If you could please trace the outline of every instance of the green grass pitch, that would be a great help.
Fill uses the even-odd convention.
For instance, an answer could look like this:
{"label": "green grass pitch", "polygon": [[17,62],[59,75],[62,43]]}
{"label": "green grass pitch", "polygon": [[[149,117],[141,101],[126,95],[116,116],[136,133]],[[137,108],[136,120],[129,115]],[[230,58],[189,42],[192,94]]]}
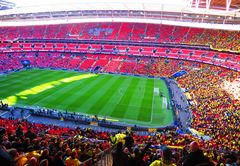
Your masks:
{"label": "green grass pitch", "polygon": [[[170,125],[173,121],[173,117],[172,112],[167,105],[170,100],[169,93],[164,81],[160,79],[147,78],[141,77],[104,74],[82,73],[71,71],[40,69],[33,69],[31,70],[24,70],[6,75],[0,76],[0,98],[11,105],[26,106],[37,106],[56,109],[64,111],[78,112],[83,114],[96,115],[100,117],[107,117],[109,120],[118,121],[123,123],[154,127]],[[160,93],[164,94],[161,97]]]}

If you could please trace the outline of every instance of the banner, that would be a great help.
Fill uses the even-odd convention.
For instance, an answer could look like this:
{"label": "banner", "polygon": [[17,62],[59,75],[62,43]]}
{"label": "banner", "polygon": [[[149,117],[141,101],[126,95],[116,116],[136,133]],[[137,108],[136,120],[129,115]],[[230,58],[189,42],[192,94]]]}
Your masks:
{"label": "banner", "polygon": [[30,66],[30,61],[28,60],[21,60],[21,64],[24,66]]}
{"label": "banner", "polygon": [[211,140],[211,137],[206,135],[203,135],[205,134],[194,129],[189,127],[188,130],[189,128],[189,130],[192,134],[193,135],[201,139],[202,138],[205,140]]}
{"label": "banner", "polygon": [[96,122],[90,122],[90,125],[98,126],[98,123]]}
{"label": "banner", "polygon": [[187,74],[187,72],[183,70],[179,71],[172,75],[173,78],[181,77],[182,76],[186,74]]}
{"label": "banner", "polygon": [[155,128],[148,128],[148,132],[153,132],[153,133],[157,132],[157,129]]}

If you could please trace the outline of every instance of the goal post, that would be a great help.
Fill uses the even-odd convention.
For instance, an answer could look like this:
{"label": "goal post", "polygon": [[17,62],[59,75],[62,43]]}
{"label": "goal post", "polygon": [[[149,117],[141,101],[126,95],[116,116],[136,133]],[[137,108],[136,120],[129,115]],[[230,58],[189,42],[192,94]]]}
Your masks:
{"label": "goal post", "polygon": [[154,95],[157,96],[161,93],[160,92],[159,88],[154,88]]}

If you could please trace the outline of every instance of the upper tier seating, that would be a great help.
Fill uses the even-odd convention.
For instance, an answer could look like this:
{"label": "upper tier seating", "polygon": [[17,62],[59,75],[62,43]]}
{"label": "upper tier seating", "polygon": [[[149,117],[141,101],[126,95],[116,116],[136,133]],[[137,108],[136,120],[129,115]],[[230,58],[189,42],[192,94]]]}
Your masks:
{"label": "upper tier seating", "polygon": [[167,25],[151,24],[141,23],[77,23],[73,24],[45,25],[40,26],[12,27],[0,27],[0,37],[1,41],[5,41],[9,40],[11,41],[15,40],[19,38],[26,39],[73,39],[82,40],[86,39],[97,40],[122,40],[151,42],[155,42],[166,43],[164,42],[179,43],[177,44],[184,43],[194,45],[209,45],[216,49],[219,49],[235,51],[240,51],[240,32],[236,31],[211,30],[207,29],[194,28],[173,26]]}

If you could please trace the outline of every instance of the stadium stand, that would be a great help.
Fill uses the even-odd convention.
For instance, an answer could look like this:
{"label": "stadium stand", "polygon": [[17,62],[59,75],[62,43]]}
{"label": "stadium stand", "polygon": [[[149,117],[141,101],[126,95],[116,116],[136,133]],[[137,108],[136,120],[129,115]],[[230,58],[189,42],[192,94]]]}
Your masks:
{"label": "stadium stand", "polygon": [[[75,165],[92,165],[100,159],[98,154],[102,153],[111,147],[108,141],[109,137],[107,132],[96,132],[90,129],[83,130],[79,129],[62,128],[57,126],[37,124],[30,123],[25,121],[15,120],[10,120],[0,119],[0,123],[1,127],[1,153],[0,157],[3,165],[23,165],[30,164],[32,159],[34,159],[37,161],[37,165],[41,165],[41,160],[48,159],[48,165],[68,165],[69,160],[75,159],[78,164]],[[8,152],[10,156],[7,161],[7,159],[3,160],[4,155],[7,155]],[[3,147],[7,149],[7,151],[4,150]],[[62,155],[58,156],[59,152]],[[57,156],[59,157],[57,160]]]}
{"label": "stadium stand", "polygon": [[[97,154],[105,152],[110,148],[109,139],[112,145],[123,140],[123,138],[126,145],[129,139],[124,139],[125,135],[125,133],[110,134],[107,132],[99,132],[89,129],[83,130],[79,128],[74,129],[50,125],[36,124],[18,120],[10,120],[0,119],[0,125],[5,129],[1,128],[1,144],[8,150],[3,153],[9,153],[11,156],[7,162],[14,162],[19,165],[31,162],[32,158],[36,159],[37,163],[40,163],[42,159],[47,159],[50,165],[54,165],[58,153],[61,153],[60,161],[58,162],[67,164],[67,160],[72,158],[71,154],[75,152],[78,159],[83,165],[92,165],[100,160],[102,158]],[[142,136],[132,132],[128,137],[132,137],[134,144],[130,144],[130,149],[124,149],[124,153],[127,154],[124,162],[133,163],[140,163],[145,165],[149,165],[154,161],[158,159],[161,152],[166,147],[159,147],[159,144],[168,145],[172,152],[171,158],[171,162],[180,165],[188,158],[187,145],[192,141],[197,141],[203,150],[204,154],[209,160],[215,164],[224,164],[231,160],[231,163],[239,163],[239,158],[237,158],[238,154],[227,149],[221,149],[221,144],[217,144],[214,148],[211,145],[218,142],[212,141],[206,141],[198,139],[191,135],[183,135],[178,133],[177,129],[165,129],[156,135],[148,136]],[[46,149],[49,151],[48,155],[44,156]],[[12,151],[16,151],[14,156],[12,156]],[[136,158],[136,154],[141,156]]]}
{"label": "stadium stand", "polygon": [[[11,72],[24,69],[21,60],[29,60],[32,68],[45,68],[110,73],[115,73],[172,78],[173,74],[184,69],[188,74],[176,79],[180,89],[184,89],[190,105],[191,120],[186,121],[189,128],[183,132],[181,124],[173,128],[167,127],[159,130],[157,134],[153,132],[147,133],[135,132],[127,133],[118,130],[117,125],[110,125],[117,130],[107,132],[88,129],[66,127],[29,122],[20,118],[4,103],[0,102],[1,117],[6,114],[11,115],[5,119],[0,118],[0,139],[1,143],[0,150],[0,159],[5,159],[3,165],[30,165],[35,162],[37,166],[46,164],[51,165],[70,165],[69,162],[74,162],[78,165],[93,165],[103,161],[107,163],[106,156],[110,156],[113,149],[113,166],[117,163],[118,156],[122,155],[121,161],[130,165],[153,165],[161,163],[171,165],[187,165],[196,158],[190,159],[195,153],[208,165],[240,165],[239,144],[239,123],[240,97],[238,92],[240,76],[240,46],[240,31],[228,31],[152,24],[142,23],[76,23],[69,24],[11,27],[0,27],[0,74]],[[187,110],[177,110],[179,114]],[[152,46],[153,42],[158,46]],[[123,146],[120,142],[126,143]],[[198,164],[203,164],[200,160]]]}
{"label": "stadium stand", "polygon": [[[146,75],[149,71],[148,69],[144,70],[144,65],[152,66],[152,75],[166,76],[170,76],[176,72],[183,69],[189,72],[188,75],[178,80],[181,86],[187,89],[191,93],[192,99],[201,104],[196,107],[194,104],[192,107],[193,121],[190,125],[204,135],[211,135],[212,139],[210,141],[206,140],[197,140],[206,151],[206,155],[210,157],[212,162],[219,163],[226,163],[229,153],[235,150],[238,151],[238,143],[230,140],[236,140],[240,137],[236,134],[238,129],[236,125],[239,115],[235,110],[239,110],[239,100],[234,100],[232,96],[224,91],[220,91],[217,87],[224,86],[220,84],[226,80],[233,81],[239,77],[239,73],[231,70],[200,63],[180,60],[163,59],[156,58],[152,61],[143,57],[133,58],[114,55],[91,55],[91,54],[76,56],[78,55],[73,56],[69,53],[24,53],[11,53],[5,54],[1,54],[2,71],[23,68],[19,62],[21,59],[28,59],[36,67],[45,67],[62,68],[69,67],[71,70],[70,60],[74,59],[77,68],[80,63],[86,62],[79,67],[83,70],[86,70],[92,67],[93,64],[103,60],[106,67],[102,66],[106,71],[121,72],[134,72]],[[156,146],[159,141],[157,138],[161,138],[160,142],[169,146],[182,146],[188,144],[190,140],[195,140],[196,138],[192,136],[183,136],[171,130],[166,132],[166,135],[155,136],[150,139],[147,137],[136,136],[134,140],[139,141],[138,144],[144,144],[144,140],[152,142]],[[150,164],[154,159],[156,147],[150,150],[151,151],[144,155],[144,161]],[[7,129],[8,133],[14,133],[12,130],[15,130],[13,123],[14,124],[19,122],[2,120],[4,125]],[[173,149],[174,153],[180,154],[183,150]],[[178,158],[174,158],[174,163],[182,162],[181,161],[178,155]],[[56,128],[54,131],[48,130],[50,134],[56,134]],[[113,65],[107,64],[106,63],[108,59]],[[233,162],[237,162],[236,158],[232,157]],[[46,129],[42,125],[38,130],[42,128]],[[132,71],[133,66],[137,66]],[[213,153],[213,149],[218,151]],[[222,150],[226,153],[221,154]],[[41,152],[40,150],[38,154],[40,156]],[[22,150],[17,149],[18,151],[22,152]],[[85,161],[80,158],[81,162]],[[12,128],[10,132],[8,128]],[[42,133],[38,131],[34,133]],[[211,88],[211,93],[208,92]],[[62,129],[57,128],[57,131]],[[196,80],[193,82],[190,80]],[[63,153],[67,153],[65,150]]]}
{"label": "stadium stand", "polygon": [[[90,54],[96,53],[113,54],[125,55],[148,56],[161,57],[165,57],[177,59],[181,59],[195,61],[207,63],[225,67],[230,68],[235,70],[239,70],[239,63],[234,59],[238,60],[239,55],[236,53],[221,52],[209,50],[197,50],[182,48],[171,48],[157,47],[159,48],[140,46],[128,46],[130,47],[123,46],[105,45],[105,46],[98,44],[91,45],[87,44],[74,44],[52,43],[47,43],[43,44],[37,43],[12,43],[7,44],[3,43],[1,44],[1,50],[5,52],[9,52],[36,51],[48,51],[69,52],[78,53],[76,52],[88,53],[92,53]],[[153,50],[156,50],[154,54]]]}
{"label": "stadium stand", "polygon": [[[219,50],[227,50],[239,52],[239,32],[235,31],[212,30],[196,28],[181,27],[165,25],[132,23],[80,23],[71,25],[66,24],[56,25],[41,26],[17,27],[2,27],[0,35],[1,41],[20,39],[74,39],[83,40],[87,39],[98,40],[120,40],[143,41],[156,41],[162,43],[173,43],[197,45],[203,45],[210,46],[214,49]],[[221,35],[221,38],[217,37]]]}

